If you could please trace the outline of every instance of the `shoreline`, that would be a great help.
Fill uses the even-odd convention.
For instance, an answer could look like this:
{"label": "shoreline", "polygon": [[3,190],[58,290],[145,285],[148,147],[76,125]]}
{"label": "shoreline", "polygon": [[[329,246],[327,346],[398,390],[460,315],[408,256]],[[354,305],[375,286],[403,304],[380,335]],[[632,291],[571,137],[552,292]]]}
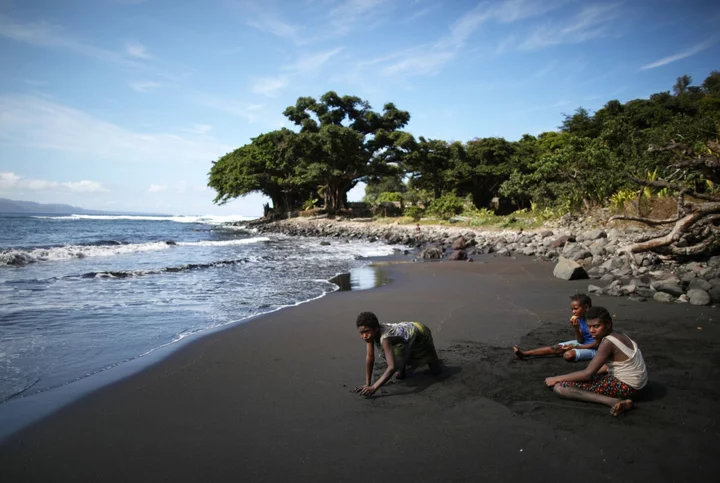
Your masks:
{"label": "shoreline", "polygon": [[[338,286],[337,290],[325,292],[318,296],[289,305],[280,306],[272,310],[203,330],[167,343],[130,359],[118,362],[95,372],[57,386],[24,396],[14,397],[0,404],[0,445],[15,434],[32,424],[49,416],[66,406],[92,393],[149,369],[191,344],[199,342],[204,338],[233,328],[239,325],[253,322],[275,312],[315,301],[337,292],[356,290],[368,290],[393,281],[379,282],[373,286],[367,286],[367,280],[355,280],[358,271],[368,267],[375,272],[381,272],[385,266],[405,262],[394,255],[389,255],[382,257],[370,257],[366,265],[337,274],[327,281]],[[347,287],[342,287],[334,280],[347,275]]]}
{"label": "shoreline", "polygon": [[[407,263],[388,266],[394,282],[371,290],[344,292],[262,316],[263,323],[237,325],[194,341],[151,367],[82,398],[0,444],[0,475],[11,481],[112,481],[172,479],[180,481],[221,480],[241,476],[252,481],[276,481],[293,477],[294,481],[366,481],[368,475],[348,470],[355,467],[360,449],[374,462],[373,471],[394,471],[399,457],[404,463],[401,482],[430,476],[447,481],[474,481],[480,476],[506,480],[565,471],[569,454],[585,453],[584,480],[636,480],[642,477],[676,480],[691,471],[695,477],[710,478],[717,455],[717,426],[713,418],[719,376],[715,367],[720,335],[713,309],[684,305],[636,304],[620,298],[599,297],[593,301],[612,310],[620,330],[627,330],[643,349],[654,385],[649,398],[624,418],[612,420],[603,407],[559,400],[542,386],[542,377],[572,370],[573,365],[554,359],[513,362],[511,344],[533,345],[567,339],[567,296],[584,288],[584,282],[568,282],[552,278],[550,267],[527,258],[490,257],[472,264]],[[349,387],[361,382],[364,350],[352,326],[354,316],[361,310],[374,310],[382,320],[421,320],[430,327],[448,371],[439,379],[416,373],[403,382],[387,385],[375,398],[365,399],[348,393]],[[664,443],[671,439],[689,450],[681,455]],[[520,458],[520,464],[507,466],[507,457]]]}

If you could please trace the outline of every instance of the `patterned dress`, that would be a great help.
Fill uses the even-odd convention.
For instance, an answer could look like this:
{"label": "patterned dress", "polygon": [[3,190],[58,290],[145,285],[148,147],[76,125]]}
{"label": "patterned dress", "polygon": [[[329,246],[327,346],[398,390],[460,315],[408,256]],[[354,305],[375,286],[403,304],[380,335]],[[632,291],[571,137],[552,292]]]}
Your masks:
{"label": "patterned dress", "polygon": [[410,346],[410,356],[408,360],[408,365],[415,367],[435,362],[438,360],[431,332],[429,328],[423,324],[418,322],[400,322],[396,323],[380,324],[380,339],[376,343],[383,358],[385,357],[381,344],[383,340],[389,339],[393,347],[393,351],[396,361],[402,361],[408,346]]}

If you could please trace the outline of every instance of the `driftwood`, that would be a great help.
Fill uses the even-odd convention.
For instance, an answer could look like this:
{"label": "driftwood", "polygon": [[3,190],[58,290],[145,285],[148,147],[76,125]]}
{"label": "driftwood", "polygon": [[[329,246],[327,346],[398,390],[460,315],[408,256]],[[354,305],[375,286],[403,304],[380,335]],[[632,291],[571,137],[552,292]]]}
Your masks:
{"label": "driftwood", "polygon": [[[638,216],[612,216],[609,221],[622,220],[639,222],[649,226],[659,227],[672,225],[659,233],[641,238],[620,250],[629,256],[635,253],[650,251],[661,254],[690,256],[711,251],[716,245],[720,245],[720,228],[716,225],[720,220],[720,194],[699,192],[686,186],[663,180],[644,180],[633,176],[629,177],[639,185],[657,188],[666,188],[677,193],[676,216],[664,219],[655,219]],[[684,144],[672,143],[662,148],[650,148],[655,151],[674,150],[680,152],[681,158],[673,167],[683,170],[694,168],[702,168],[708,178],[717,178],[720,165],[720,144],[711,141],[706,143],[702,153],[695,153],[693,149]],[[685,199],[686,195],[702,202],[697,203],[689,202]]]}

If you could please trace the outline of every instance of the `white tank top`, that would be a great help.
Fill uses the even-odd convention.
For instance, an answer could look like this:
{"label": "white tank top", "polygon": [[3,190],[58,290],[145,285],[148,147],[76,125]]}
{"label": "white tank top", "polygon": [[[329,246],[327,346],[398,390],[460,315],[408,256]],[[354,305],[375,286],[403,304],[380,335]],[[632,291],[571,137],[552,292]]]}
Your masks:
{"label": "white tank top", "polygon": [[613,335],[609,335],[604,338],[611,342],[627,356],[628,360],[616,362],[609,360],[606,363],[608,367],[608,373],[628,385],[638,390],[643,388],[647,383],[647,369],[641,352],[635,342],[631,340],[633,347],[631,350]]}

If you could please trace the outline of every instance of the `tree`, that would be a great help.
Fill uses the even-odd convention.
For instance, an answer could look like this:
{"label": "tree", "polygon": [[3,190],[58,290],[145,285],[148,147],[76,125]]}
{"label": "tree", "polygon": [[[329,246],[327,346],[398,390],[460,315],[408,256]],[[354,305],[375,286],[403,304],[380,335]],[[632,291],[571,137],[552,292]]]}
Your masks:
{"label": "tree", "polygon": [[688,90],[688,88],[692,82],[692,77],[688,75],[684,75],[679,77],[678,77],[676,82],[673,88],[673,92],[675,96],[679,96],[685,94]]}
{"label": "tree", "polygon": [[297,207],[312,191],[308,178],[300,175],[300,168],[303,163],[303,150],[302,141],[296,133],[287,129],[281,129],[254,138],[251,143],[241,147],[214,162],[210,170],[208,185],[217,192],[214,203],[223,204],[234,198],[244,196],[252,192],[261,192],[271,199],[275,213],[283,213]]}
{"label": "tree", "polygon": [[381,173],[387,160],[385,153],[394,146],[407,141],[398,131],[409,122],[409,112],[398,110],[392,102],[385,105],[382,113],[373,112],[368,102],[354,96],[340,96],[331,91],[322,96],[318,101],[310,97],[300,97],[294,106],[290,106],[283,112],[286,117],[300,127],[300,137],[310,145],[306,168],[311,178],[315,180],[325,200],[325,207],[332,213],[346,206],[347,192],[361,180],[371,175]]}
{"label": "tree", "polygon": [[427,190],[433,193],[433,198],[436,199],[440,197],[449,185],[447,181],[448,174],[451,168],[451,151],[447,142],[441,140],[427,139],[421,136],[418,141],[412,144],[403,158],[403,165],[410,178],[413,188],[420,190]]}

